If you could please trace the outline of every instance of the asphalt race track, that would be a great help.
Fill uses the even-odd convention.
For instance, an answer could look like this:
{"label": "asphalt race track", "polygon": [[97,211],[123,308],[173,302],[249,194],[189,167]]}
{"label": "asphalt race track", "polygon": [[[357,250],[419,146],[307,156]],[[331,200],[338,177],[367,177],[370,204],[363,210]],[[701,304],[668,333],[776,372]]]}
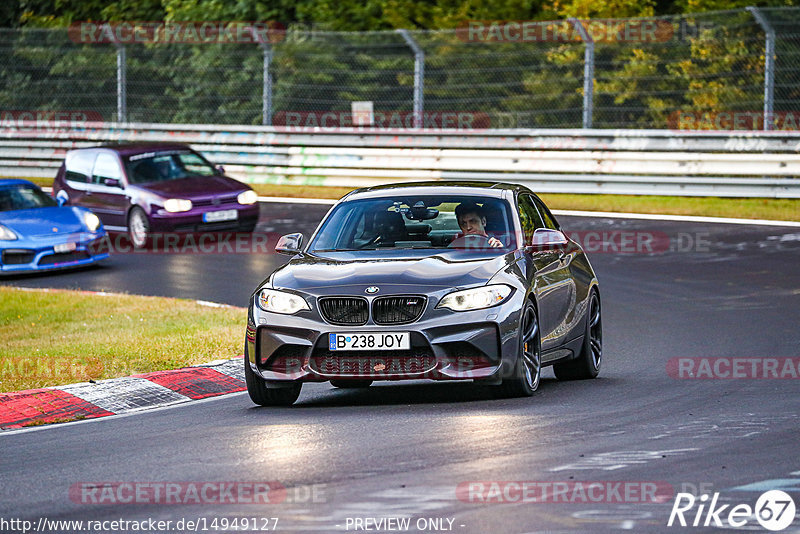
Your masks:
{"label": "asphalt race track", "polygon": [[[489,533],[564,532],[697,532],[735,530],[726,522],[721,530],[706,513],[712,496],[718,492],[716,506],[729,505],[719,516],[724,522],[735,504],[754,506],[761,493],[778,488],[790,494],[800,508],[800,381],[797,364],[800,354],[800,228],[560,217],[562,227],[583,237],[601,284],[604,330],[604,365],[597,381],[557,382],[548,368],[534,398],[495,400],[490,391],[464,383],[387,383],[360,390],[336,390],[328,384],[306,385],[297,404],[290,408],[258,408],[242,393],[161,410],[0,435],[0,518],[82,520],[171,520],[173,532],[177,521],[201,521],[198,531],[221,532],[238,520],[238,532],[272,531],[277,517],[277,531],[310,532],[384,531]],[[1,283],[20,286],[74,288],[196,298],[244,306],[251,291],[284,257],[274,254],[116,254],[107,266],[72,273],[14,278]],[[309,234],[327,206],[263,204],[259,231]],[[205,482],[249,488],[272,481],[286,488],[286,493],[272,490],[273,504],[249,504],[247,494],[223,503],[187,499],[187,487]],[[165,482],[181,484],[185,504],[129,499],[121,491],[95,505],[91,486],[102,483],[138,484],[141,489]],[[678,492],[710,496],[684,513],[688,526],[666,526]],[[781,378],[745,378],[778,358]],[[620,231],[602,251],[590,252],[603,232]],[[766,532],[754,517],[745,516],[745,530]],[[693,365],[699,380],[678,373],[683,364]],[[641,494],[659,487],[657,503]],[[800,519],[782,532],[800,532]],[[700,357],[714,373],[703,376]],[[407,529],[399,522],[381,520],[411,518]]]}

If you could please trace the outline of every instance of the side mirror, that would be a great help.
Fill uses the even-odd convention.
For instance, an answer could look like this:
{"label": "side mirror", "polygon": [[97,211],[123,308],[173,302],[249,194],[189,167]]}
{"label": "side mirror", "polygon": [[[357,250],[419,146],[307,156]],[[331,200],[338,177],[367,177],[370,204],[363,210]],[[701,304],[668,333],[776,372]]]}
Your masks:
{"label": "side mirror", "polygon": [[103,183],[104,181],[104,185],[111,187],[121,187],[121,182],[119,179],[113,178],[104,178]]}
{"label": "side mirror", "polygon": [[278,241],[275,248],[276,252],[283,254],[294,255],[300,253],[303,240],[303,236],[302,233],[292,233],[294,234],[283,235]]}
{"label": "side mirror", "polygon": [[567,244],[568,240],[564,233],[559,230],[555,230],[547,228],[539,228],[535,230],[529,245],[541,249],[550,249],[560,247]]}
{"label": "side mirror", "polygon": [[216,171],[217,170],[219,174],[224,174],[225,172],[224,166],[220,165],[216,167]]}
{"label": "side mirror", "polygon": [[57,193],[55,198],[58,206],[60,207],[66,205],[69,199],[68,194],[63,190],[62,190]]}

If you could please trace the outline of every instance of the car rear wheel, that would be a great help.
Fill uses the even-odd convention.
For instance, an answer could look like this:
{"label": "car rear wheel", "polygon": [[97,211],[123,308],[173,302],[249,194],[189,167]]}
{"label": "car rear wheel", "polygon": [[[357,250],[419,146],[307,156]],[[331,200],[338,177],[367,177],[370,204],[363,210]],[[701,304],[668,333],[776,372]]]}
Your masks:
{"label": "car rear wheel", "polygon": [[581,355],[576,359],[554,365],[554,373],[559,380],[591,379],[598,376],[602,361],[602,324],[600,300],[597,291],[593,290],[590,296],[586,330]]}
{"label": "car rear wheel", "polygon": [[287,387],[273,388],[267,387],[265,380],[260,377],[251,369],[247,350],[245,350],[244,365],[245,376],[248,394],[254,403],[263,406],[291,406],[298,398],[302,388],[302,382],[293,382]]}
{"label": "car rear wheel", "polygon": [[535,308],[531,302],[527,302],[521,315],[520,326],[520,348],[512,377],[504,379],[499,389],[502,396],[513,397],[520,397],[531,396],[539,386],[541,375],[541,351],[538,319]]}
{"label": "car rear wheel", "polygon": [[143,210],[139,207],[135,207],[131,211],[128,218],[128,231],[130,239],[134,247],[140,249],[146,246],[149,238],[150,228],[149,220]]}
{"label": "car rear wheel", "polygon": [[333,379],[329,381],[333,387],[344,389],[349,389],[364,388],[368,387],[372,384],[373,380],[367,379]]}

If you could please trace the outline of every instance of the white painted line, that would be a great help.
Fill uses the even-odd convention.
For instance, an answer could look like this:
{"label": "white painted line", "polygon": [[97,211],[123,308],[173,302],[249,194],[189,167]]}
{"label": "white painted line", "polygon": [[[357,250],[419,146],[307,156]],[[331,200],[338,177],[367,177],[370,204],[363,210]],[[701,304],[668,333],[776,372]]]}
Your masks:
{"label": "white painted line", "polygon": [[750,225],[800,227],[800,222],[757,219],[728,218],[720,217],[690,216],[654,214],[623,213],[615,212],[584,211],[565,210],[551,210],[554,214],[559,215],[585,217],[595,217],[635,219],[676,221]]}
{"label": "white painted line", "polygon": [[331,205],[335,204],[338,200],[327,199],[305,198],[283,197],[273,197],[259,196],[258,198],[259,202],[289,203],[312,204],[320,204]]}
{"label": "white painted line", "polygon": [[145,379],[132,377],[124,377],[115,379],[104,380],[93,383],[82,383],[51,388],[64,391],[108,411],[117,414],[139,411],[172,404],[185,402],[192,400],[170,389]]}

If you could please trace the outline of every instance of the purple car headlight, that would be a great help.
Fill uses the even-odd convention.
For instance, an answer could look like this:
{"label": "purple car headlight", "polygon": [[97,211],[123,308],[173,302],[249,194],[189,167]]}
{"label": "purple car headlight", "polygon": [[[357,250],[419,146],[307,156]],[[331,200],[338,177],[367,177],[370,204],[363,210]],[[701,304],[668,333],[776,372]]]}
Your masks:
{"label": "purple car headlight", "polygon": [[171,198],[164,202],[164,208],[166,211],[171,213],[184,212],[188,211],[192,209],[192,204],[191,200]]}
{"label": "purple car headlight", "polygon": [[237,200],[239,204],[246,205],[252,205],[258,201],[258,196],[256,192],[252,190],[248,190],[241,193],[237,196]]}

